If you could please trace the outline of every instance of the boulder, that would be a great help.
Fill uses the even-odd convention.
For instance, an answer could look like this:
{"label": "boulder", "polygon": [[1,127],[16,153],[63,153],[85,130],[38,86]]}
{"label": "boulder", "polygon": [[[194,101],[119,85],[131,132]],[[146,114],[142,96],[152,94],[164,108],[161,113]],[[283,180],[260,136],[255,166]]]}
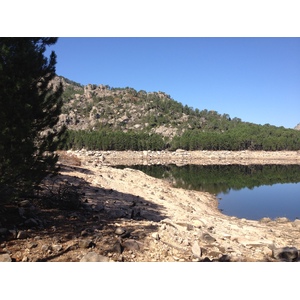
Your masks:
{"label": "boulder", "polygon": [[283,261],[290,262],[294,261],[298,261],[299,255],[298,249],[295,247],[283,247],[281,248],[273,249],[273,257],[276,259]]}
{"label": "boulder", "polygon": [[82,239],[84,240],[80,240],[79,239],[78,244],[79,247],[84,249],[85,248],[90,248],[95,246],[95,245],[92,240],[86,239]]}
{"label": "boulder", "polygon": [[110,261],[109,258],[102,255],[98,254],[94,252],[90,252],[86,254],[81,258],[80,262],[108,262]]}
{"label": "boulder", "polygon": [[0,254],[0,262],[12,262],[12,260],[9,254]]}
{"label": "boulder", "polygon": [[122,245],[125,249],[129,250],[136,251],[140,250],[140,246],[139,245],[136,241],[132,239],[127,239],[129,240],[124,241]]}

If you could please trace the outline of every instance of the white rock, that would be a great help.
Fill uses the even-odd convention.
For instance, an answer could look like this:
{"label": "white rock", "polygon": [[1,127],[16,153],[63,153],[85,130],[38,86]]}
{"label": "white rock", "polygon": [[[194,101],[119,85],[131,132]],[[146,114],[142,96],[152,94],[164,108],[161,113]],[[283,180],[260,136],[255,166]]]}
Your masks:
{"label": "white rock", "polygon": [[158,233],[156,231],[154,234],[153,232],[151,236],[156,240],[159,240],[160,238]]}
{"label": "white rock", "polygon": [[201,248],[200,247],[197,241],[196,240],[193,244],[192,248],[192,252],[195,257],[200,258],[202,254]]}

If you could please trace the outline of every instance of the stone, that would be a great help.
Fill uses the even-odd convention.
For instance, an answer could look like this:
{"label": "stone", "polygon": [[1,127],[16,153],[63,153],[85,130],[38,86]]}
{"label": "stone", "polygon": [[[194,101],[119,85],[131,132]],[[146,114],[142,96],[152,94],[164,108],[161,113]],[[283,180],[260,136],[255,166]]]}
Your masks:
{"label": "stone", "polygon": [[189,240],[187,239],[183,239],[182,245],[183,244],[185,246],[189,246],[190,244]]}
{"label": "stone", "polygon": [[95,245],[92,240],[86,239],[82,240],[79,240],[78,243],[79,247],[82,248],[90,248],[94,246],[95,246]]}
{"label": "stone", "polygon": [[56,252],[58,252],[62,250],[63,249],[62,245],[59,244],[55,244],[51,246],[52,250]]}
{"label": "stone", "polygon": [[124,234],[126,231],[124,228],[119,227],[115,230],[115,234],[120,235]]}
{"label": "stone", "polygon": [[30,243],[27,245],[28,249],[32,249],[37,247],[39,245],[37,243],[33,242],[34,243]]}
{"label": "stone", "polygon": [[192,262],[200,262],[202,260],[199,258],[194,258],[193,257]]}
{"label": "stone", "polygon": [[209,234],[208,233],[204,233],[203,235],[202,233],[202,239],[207,242],[210,243],[212,243],[216,241],[216,239]]}
{"label": "stone", "polygon": [[212,262],[212,260],[211,260],[207,257],[206,257],[201,261],[204,262]]}
{"label": "stone", "polygon": [[81,258],[80,262],[108,262],[111,260],[108,257],[98,254],[94,252],[90,252],[86,254]]}
{"label": "stone", "polygon": [[279,260],[288,262],[297,261],[299,257],[299,253],[297,248],[295,247],[283,247],[281,248],[273,249],[273,256],[275,259],[279,259]]}
{"label": "stone", "polygon": [[134,240],[133,239],[129,239],[125,241],[124,241],[122,245],[122,246],[128,250],[136,251],[140,250],[139,244]]}
{"label": "stone", "polygon": [[26,239],[28,236],[27,232],[25,231],[19,231],[17,235],[17,239]]}
{"label": "stone", "polygon": [[187,224],[186,227],[187,231],[192,231],[194,229],[193,225],[189,224]]}
{"label": "stone", "polygon": [[41,246],[41,250],[44,252],[46,252],[52,248],[48,245],[45,244]]}
{"label": "stone", "polygon": [[0,254],[0,262],[12,262],[12,260],[9,254]]}
{"label": "stone", "polygon": [[192,252],[193,254],[196,258],[200,258],[202,254],[202,253],[201,249],[197,241],[196,240],[193,244],[192,248]]}
{"label": "stone", "polygon": [[275,221],[279,223],[287,223],[291,221],[287,218],[285,217],[278,217],[280,218],[276,218]]}
{"label": "stone", "polygon": [[295,219],[293,223],[294,225],[295,226],[299,228],[300,228],[300,219]]}
{"label": "stone", "polygon": [[245,239],[242,237],[240,238],[238,238],[238,242],[242,245],[246,247],[256,247],[267,246],[272,247],[274,244],[274,242],[270,240],[265,239],[257,240],[251,240]]}
{"label": "stone", "polygon": [[230,256],[225,254],[221,256],[218,260],[220,262],[230,262]]}
{"label": "stone", "polygon": [[199,220],[193,220],[191,225],[195,227],[196,228],[201,228],[205,225],[203,221]]}
{"label": "stone", "polygon": [[120,254],[123,252],[123,248],[120,242],[118,241],[116,241],[111,250],[113,252]]}
{"label": "stone", "polygon": [[106,210],[105,209],[104,205],[100,204],[97,204],[93,209],[94,211],[99,212]]}
{"label": "stone", "polygon": [[151,237],[152,235],[152,239],[153,237],[155,240],[159,240],[160,238],[158,232],[153,232],[155,233],[152,233]]}
{"label": "stone", "polygon": [[263,247],[262,252],[265,256],[272,256],[273,255],[273,251],[268,247]]}
{"label": "stone", "polygon": [[272,221],[270,218],[266,217],[263,218],[258,221],[261,223],[268,223]]}
{"label": "stone", "polygon": [[231,235],[226,233],[223,234],[223,239],[230,239],[231,237]]}

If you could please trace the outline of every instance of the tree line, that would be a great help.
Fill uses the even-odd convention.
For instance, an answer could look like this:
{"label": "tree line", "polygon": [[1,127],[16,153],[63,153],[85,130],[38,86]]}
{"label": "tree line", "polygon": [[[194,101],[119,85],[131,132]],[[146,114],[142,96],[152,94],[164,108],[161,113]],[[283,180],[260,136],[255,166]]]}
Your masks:
{"label": "tree line", "polygon": [[188,150],[229,150],[233,151],[248,150],[278,151],[287,150],[294,151],[300,149],[300,131],[273,126],[268,124],[264,125],[258,125],[250,123],[241,123],[237,126],[229,130],[222,132],[205,132],[197,130],[188,131],[184,132],[182,136],[176,137],[172,140],[171,146],[173,149],[180,148]]}
{"label": "tree line", "polygon": [[64,150],[73,149],[80,149],[84,148],[90,150],[116,150],[120,151],[129,150],[139,151],[144,150],[158,150],[165,149],[166,145],[165,142],[161,136],[157,134],[153,134],[133,132],[114,131],[106,130],[89,131],[87,130],[67,130],[60,144],[60,149]]}
{"label": "tree line", "polygon": [[287,150],[294,151],[300,149],[300,131],[268,125],[259,125],[253,124],[241,123],[233,129],[222,132],[194,130],[187,130],[180,136],[175,136],[172,140],[158,134],[132,131],[124,132],[120,130],[114,130],[104,129],[92,131],[88,130],[68,130],[65,135],[60,145],[60,149],[78,149],[85,148],[91,150],[115,150],[119,151],[130,150],[138,151],[145,150],[169,150],[173,151],[180,148],[191,151],[196,150],[227,150],[234,151],[249,150],[278,151]]}

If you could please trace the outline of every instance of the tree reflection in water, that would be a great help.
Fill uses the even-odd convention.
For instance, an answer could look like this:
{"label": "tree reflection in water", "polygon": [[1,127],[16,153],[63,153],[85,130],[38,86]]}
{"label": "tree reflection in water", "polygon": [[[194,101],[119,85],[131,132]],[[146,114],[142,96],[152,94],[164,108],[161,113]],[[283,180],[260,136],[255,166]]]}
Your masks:
{"label": "tree reflection in water", "polygon": [[223,199],[219,203],[219,209],[224,213],[242,218],[255,219],[259,219],[263,217],[286,217],[290,219],[300,218],[300,165],[187,165],[183,166],[169,165],[153,165],[149,166],[139,165],[130,167],[140,170],[147,174],[156,178],[164,179],[170,181],[174,187],[208,192],[217,195],[217,197]]}

